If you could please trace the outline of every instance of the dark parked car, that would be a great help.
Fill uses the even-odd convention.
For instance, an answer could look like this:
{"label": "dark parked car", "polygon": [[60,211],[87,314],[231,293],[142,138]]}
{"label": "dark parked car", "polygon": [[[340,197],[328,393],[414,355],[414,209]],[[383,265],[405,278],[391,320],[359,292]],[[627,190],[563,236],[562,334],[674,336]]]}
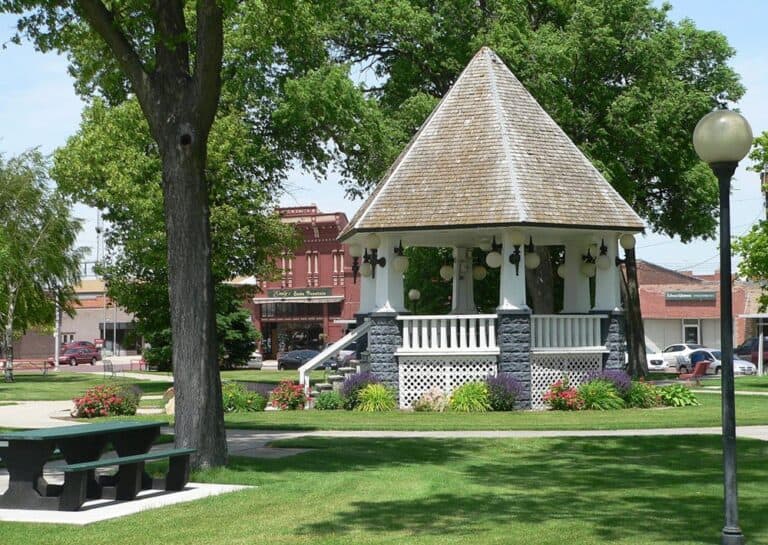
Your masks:
{"label": "dark parked car", "polygon": [[[757,364],[758,363],[759,341],[758,337],[753,337],[748,339],[742,344],[734,349],[734,354],[741,359]],[[768,362],[768,338],[764,338],[764,342],[763,351],[764,352],[763,359],[764,362]]]}
{"label": "dark parked car", "polygon": [[300,350],[295,350],[284,354],[278,358],[278,370],[293,369],[297,369],[306,363],[320,352],[319,351],[310,349],[304,349]]}
{"label": "dark parked car", "polygon": [[[77,348],[69,348],[63,351],[59,357],[59,364],[77,365],[80,363],[93,365],[101,358],[99,350],[85,347],[79,347]],[[54,362],[54,358],[52,357],[47,359],[49,363]]]}

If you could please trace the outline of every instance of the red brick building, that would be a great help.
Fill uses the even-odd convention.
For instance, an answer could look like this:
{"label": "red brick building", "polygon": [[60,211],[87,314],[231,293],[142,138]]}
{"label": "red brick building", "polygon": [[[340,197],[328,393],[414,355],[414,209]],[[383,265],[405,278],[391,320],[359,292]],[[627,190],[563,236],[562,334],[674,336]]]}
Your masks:
{"label": "red brick building", "polygon": [[[711,275],[696,275],[689,271],[673,271],[645,261],[638,261],[638,279],[640,291],[641,310],[645,328],[645,334],[661,348],[675,343],[686,342],[697,343],[714,348],[720,348],[720,316],[719,271]],[[738,316],[757,312],[760,287],[750,283],[733,280],[734,347],[755,332],[749,330],[753,325]]]}
{"label": "red brick building", "polygon": [[335,239],[348,222],[346,215],[340,212],[328,213],[320,212],[315,205],[277,209],[283,222],[294,225],[304,242],[293,254],[282,256],[278,265],[282,272],[279,280],[259,283],[262,292],[253,299],[252,311],[256,328],[261,331],[263,338],[261,350],[266,358],[275,358],[277,353],[302,348],[318,348],[341,337],[359,309],[360,295],[359,283],[353,283],[351,270],[352,260],[345,252],[345,247]]}

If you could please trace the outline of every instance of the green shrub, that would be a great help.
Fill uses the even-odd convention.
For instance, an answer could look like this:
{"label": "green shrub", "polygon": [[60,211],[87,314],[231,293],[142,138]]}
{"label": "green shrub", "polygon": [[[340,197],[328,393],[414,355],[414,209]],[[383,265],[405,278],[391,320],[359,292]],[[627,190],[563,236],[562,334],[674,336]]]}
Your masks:
{"label": "green shrub", "polygon": [[117,385],[110,385],[100,384],[86,390],[84,396],[73,399],[75,407],[71,414],[77,418],[87,418],[130,415],[135,415],[139,403],[140,395],[135,390]]}
{"label": "green shrub", "polygon": [[633,408],[652,408],[661,405],[661,399],[659,389],[655,386],[651,384],[643,382],[632,382],[632,383],[625,397],[626,405]]}
{"label": "green shrub", "polygon": [[343,401],[340,395],[334,391],[324,391],[319,394],[315,400],[314,404],[314,408],[318,410],[335,410],[343,408]]}
{"label": "green shrub", "polygon": [[367,412],[376,412],[391,411],[395,409],[397,402],[395,392],[391,389],[382,384],[369,384],[359,390],[357,394],[358,402],[356,410]]}
{"label": "green shrub", "polygon": [[488,387],[485,382],[471,382],[460,386],[454,390],[450,398],[449,403],[451,410],[462,412],[485,412],[491,410]]}
{"label": "green shrub", "polygon": [[662,403],[666,406],[680,407],[687,406],[697,406],[699,403],[694,393],[687,387],[681,384],[672,384],[659,388],[659,393],[661,397]]}
{"label": "green shrub", "polygon": [[448,398],[442,390],[436,387],[433,387],[422,394],[412,405],[413,410],[419,412],[444,412],[448,405]]}
{"label": "green shrub", "polygon": [[596,379],[582,384],[578,389],[578,393],[583,402],[583,409],[606,410],[622,409],[625,404],[614,384],[608,380],[600,379]]}
{"label": "green shrub", "polygon": [[252,412],[263,411],[266,406],[266,399],[261,395],[255,392],[250,392],[246,390],[244,386],[236,382],[225,382],[222,386],[222,397],[224,413],[237,412]]}

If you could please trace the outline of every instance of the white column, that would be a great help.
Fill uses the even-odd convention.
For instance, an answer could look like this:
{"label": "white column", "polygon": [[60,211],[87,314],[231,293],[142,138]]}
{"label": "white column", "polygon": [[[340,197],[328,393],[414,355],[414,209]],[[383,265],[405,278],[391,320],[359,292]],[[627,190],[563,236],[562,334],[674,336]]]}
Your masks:
{"label": "white column", "polygon": [[505,231],[502,236],[502,262],[500,276],[500,293],[499,310],[528,309],[526,302],[525,269],[524,248],[520,248],[520,260],[518,273],[515,269],[515,266],[509,262],[509,255],[513,252],[512,235],[512,231]]}
{"label": "white column", "polygon": [[564,314],[575,313],[589,313],[590,307],[589,278],[581,273],[580,269],[582,262],[582,255],[586,253],[586,248],[590,242],[584,239],[578,239],[565,241],[565,269],[563,311]]}
{"label": "white column", "polygon": [[358,279],[360,283],[360,302],[359,313],[366,314],[373,312],[376,308],[376,282],[374,278],[370,277],[364,277],[359,274]]}
{"label": "white column", "polygon": [[377,258],[385,258],[386,262],[385,266],[374,265],[375,269],[376,297],[376,312],[401,312],[405,311],[403,289],[403,280],[402,275],[395,272],[392,265],[395,257],[394,249],[398,244],[399,240],[395,236],[380,234],[380,245],[378,249]]}
{"label": "white column", "polygon": [[476,314],[476,307],[474,301],[472,267],[472,248],[455,247],[453,251],[454,261],[454,267],[451,314]]}
{"label": "white column", "polygon": [[603,270],[597,267],[596,272],[595,301],[594,310],[601,310],[610,311],[620,309],[621,305],[620,300],[620,272],[619,268],[615,266],[615,259],[617,255],[618,243],[617,235],[613,234],[609,234],[603,238],[608,249],[607,253],[610,263],[609,269]]}

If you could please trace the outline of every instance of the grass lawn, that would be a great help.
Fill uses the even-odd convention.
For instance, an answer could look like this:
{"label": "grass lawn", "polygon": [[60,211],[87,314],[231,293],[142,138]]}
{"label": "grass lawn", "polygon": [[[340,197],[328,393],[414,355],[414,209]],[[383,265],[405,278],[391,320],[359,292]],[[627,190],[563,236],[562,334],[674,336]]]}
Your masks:
{"label": "grass lawn", "polygon": [[106,378],[97,374],[75,373],[61,373],[53,373],[46,376],[39,374],[14,373],[15,382],[11,383],[0,382],[0,401],[59,400],[67,400],[84,394],[86,389],[98,384],[113,383],[137,386],[143,390],[145,394],[161,394],[169,387],[169,383],[146,381],[122,378]]}
{"label": "grass lawn", "polygon": [[[768,393],[768,375],[763,376],[736,376],[734,383],[736,391],[749,391],[764,392]],[[702,387],[721,389],[721,382],[719,378],[711,379],[702,382]]]}
{"label": "grass lawn", "polygon": [[[3,542],[67,545],[86,543],[115,543],[181,545],[268,543],[272,545],[391,545],[512,544],[558,545],[565,544],[682,545],[718,543],[722,522],[721,442],[718,437],[669,437],[507,440],[376,440],[311,438],[284,442],[286,446],[312,447],[311,452],[280,460],[234,458],[226,469],[197,472],[192,480],[255,485],[255,489],[192,502],[83,527],[3,523]],[[739,460],[741,525],[749,543],[768,543],[765,486],[768,479],[764,442],[739,440]]]}
{"label": "grass lawn", "polygon": [[[518,430],[635,429],[719,426],[721,415],[720,395],[704,393],[697,396],[702,405],[695,407],[651,409],[629,409],[609,411],[580,411],[576,412],[550,411],[526,411],[498,413],[437,413],[415,412],[369,413],[350,411],[271,411],[255,413],[231,413],[224,416],[227,428],[240,428],[282,430]],[[755,396],[736,396],[736,419],[739,425],[768,424],[768,399]]]}

